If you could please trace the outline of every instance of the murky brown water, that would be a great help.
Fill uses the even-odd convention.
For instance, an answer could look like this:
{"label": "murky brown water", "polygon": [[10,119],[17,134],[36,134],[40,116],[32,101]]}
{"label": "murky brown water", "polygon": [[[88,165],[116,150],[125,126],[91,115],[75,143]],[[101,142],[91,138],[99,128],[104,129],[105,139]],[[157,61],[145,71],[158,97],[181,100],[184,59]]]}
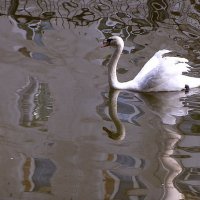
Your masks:
{"label": "murky brown water", "polygon": [[199,69],[200,51],[199,33],[200,29],[200,3],[194,0],[178,1],[157,0],[141,1],[45,1],[23,1],[13,0],[0,2],[0,68],[1,93],[0,114],[0,158],[1,162],[0,195],[1,200],[151,200],[192,200],[200,199],[200,103],[200,90],[196,89],[186,94],[182,92],[150,94],[140,94],[128,91],[109,91],[106,64],[113,49],[99,49],[101,39],[114,35],[121,35],[125,41],[124,55],[120,58],[118,73],[120,80],[127,80],[136,75],[146,61],[158,50],[164,48],[170,49],[190,60],[190,64],[194,67],[191,74],[200,77]]}

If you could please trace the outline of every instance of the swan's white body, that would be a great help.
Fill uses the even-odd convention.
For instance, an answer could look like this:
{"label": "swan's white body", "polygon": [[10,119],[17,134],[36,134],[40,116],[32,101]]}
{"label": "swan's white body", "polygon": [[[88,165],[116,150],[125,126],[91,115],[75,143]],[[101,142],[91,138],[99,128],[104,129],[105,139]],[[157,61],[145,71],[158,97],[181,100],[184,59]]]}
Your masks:
{"label": "swan's white body", "polygon": [[112,88],[117,89],[124,89],[145,92],[149,92],[156,91],[154,92],[165,91],[179,91],[183,90],[187,87],[192,88],[200,86],[200,78],[196,78],[187,76],[182,74],[183,72],[187,72],[190,70],[190,66],[187,64],[188,60],[184,58],[176,57],[172,57],[164,56],[164,54],[169,53],[169,50],[161,50],[156,53],[144,66],[134,79],[126,82],[119,82],[117,78],[116,70],[118,61],[121,55],[124,45],[123,39],[117,36],[111,36],[107,41],[104,46],[112,46],[116,48],[112,56],[108,65],[109,75],[109,83]]}

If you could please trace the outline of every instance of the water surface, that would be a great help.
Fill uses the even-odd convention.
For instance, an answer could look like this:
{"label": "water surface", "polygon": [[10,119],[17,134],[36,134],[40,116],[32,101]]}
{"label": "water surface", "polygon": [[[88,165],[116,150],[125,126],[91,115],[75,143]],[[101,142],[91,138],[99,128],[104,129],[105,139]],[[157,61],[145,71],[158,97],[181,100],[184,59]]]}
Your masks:
{"label": "water surface", "polygon": [[0,2],[0,56],[1,103],[0,108],[0,140],[1,160],[0,199],[5,200],[83,200],[107,200],[111,199],[120,200],[161,200],[199,199],[200,193],[200,161],[199,156],[200,146],[200,120],[199,89],[192,90],[188,93],[181,92],[140,94],[129,91],[113,91],[109,89],[107,78],[107,69],[106,65],[112,52],[110,48],[100,49],[101,40],[112,35],[119,35],[125,40],[125,47],[118,66],[118,74],[121,81],[127,80],[135,76],[147,60],[158,50],[163,48],[174,50],[174,54],[187,58],[193,68],[189,75],[200,77],[199,68],[200,53],[199,32],[199,12],[200,4],[196,1],[169,1],[165,0],[133,1],[36,1],[22,1],[14,0]]}

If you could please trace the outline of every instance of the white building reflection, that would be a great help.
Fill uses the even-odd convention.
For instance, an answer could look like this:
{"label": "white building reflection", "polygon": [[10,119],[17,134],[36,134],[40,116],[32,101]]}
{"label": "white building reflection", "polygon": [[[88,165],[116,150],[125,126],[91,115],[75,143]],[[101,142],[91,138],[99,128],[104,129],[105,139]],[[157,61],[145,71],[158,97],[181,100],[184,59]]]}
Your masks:
{"label": "white building reflection", "polygon": [[23,87],[17,91],[18,97],[19,95],[18,104],[18,108],[20,112],[20,115],[19,124],[24,127],[42,127],[48,119],[53,110],[53,103],[52,105],[53,100],[50,93],[49,88],[47,83],[43,83],[38,80],[37,78],[29,76],[29,78],[27,84]]}
{"label": "white building reflection", "polygon": [[[162,186],[163,190],[161,200],[177,200],[184,199],[184,195],[176,188],[175,179],[183,170],[183,166],[172,156],[176,154],[175,149],[177,144],[181,139],[179,132],[174,126],[176,124],[180,121],[180,117],[187,115],[191,108],[187,107],[187,103],[185,99],[192,95],[198,93],[198,89],[196,89],[187,94],[183,92],[161,93],[150,93],[146,94],[138,93],[134,93],[127,91],[127,95],[122,95],[119,102],[123,100],[122,96],[133,96],[145,104],[150,111],[155,117],[160,117],[163,135],[163,141],[160,147],[158,158],[160,161],[160,166],[165,172],[164,178],[162,181]],[[104,199],[141,199],[149,199],[151,195],[151,187],[145,179],[138,174],[138,176],[127,176],[118,173],[114,170],[109,170],[103,171],[104,181],[105,179],[104,188],[105,192]],[[102,128],[107,134],[109,138],[116,140],[124,140],[126,136],[125,126],[123,121],[128,121],[123,119],[123,113],[118,114],[118,99],[121,91],[117,90],[110,90],[109,93],[108,109],[110,117],[114,124],[117,130],[111,130],[105,127]],[[144,166],[140,165],[132,165],[133,168],[143,170],[145,166],[145,160],[143,160]],[[120,155],[116,155],[108,156],[108,160],[117,162],[117,157]],[[137,109],[135,111],[135,115],[138,116]],[[134,120],[134,114],[133,111],[131,115]],[[135,108],[135,105],[131,106]],[[140,106],[141,112],[142,114],[142,110]],[[137,123],[133,123],[135,126]],[[126,104],[125,100],[123,103]],[[123,192],[126,191],[126,194]]]}

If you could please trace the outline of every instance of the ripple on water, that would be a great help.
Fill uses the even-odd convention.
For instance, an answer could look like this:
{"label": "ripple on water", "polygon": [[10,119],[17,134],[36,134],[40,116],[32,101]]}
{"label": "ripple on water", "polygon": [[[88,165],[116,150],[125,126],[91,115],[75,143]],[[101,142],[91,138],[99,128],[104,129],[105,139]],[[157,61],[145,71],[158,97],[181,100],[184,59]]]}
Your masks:
{"label": "ripple on water", "polygon": [[197,199],[200,195],[200,168],[198,168],[199,164],[200,156],[199,157],[200,148],[199,143],[200,145],[200,106],[199,101],[200,97],[199,94],[195,94],[184,99],[184,105],[191,109],[188,115],[182,118],[182,119],[177,125],[177,126],[180,131],[184,136],[180,142],[178,144],[175,151],[179,152],[179,156],[176,158],[182,163],[182,167],[183,171],[176,177],[175,182],[178,189],[184,194],[186,199]]}
{"label": "ripple on water", "polygon": [[185,198],[188,199],[195,199],[195,196],[198,199],[200,195],[200,168],[195,167],[192,167],[188,168],[184,168],[183,172],[179,175],[177,176],[176,181],[176,185],[179,189],[183,193],[185,194]]}

